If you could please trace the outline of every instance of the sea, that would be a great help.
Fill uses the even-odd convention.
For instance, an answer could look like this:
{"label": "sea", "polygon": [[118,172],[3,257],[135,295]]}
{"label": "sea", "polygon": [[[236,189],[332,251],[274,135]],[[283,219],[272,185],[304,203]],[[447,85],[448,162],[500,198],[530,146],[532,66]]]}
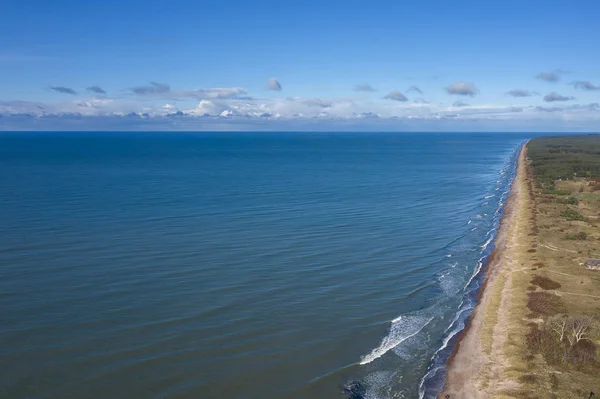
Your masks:
{"label": "sea", "polygon": [[0,133],[0,396],[13,399],[72,398],[195,398],[209,399],[342,398],[433,398],[444,384],[446,360],[474,305],[515,171],[517,156],[529,134],[505,133],[106,133],[63,132],[15,133]]}

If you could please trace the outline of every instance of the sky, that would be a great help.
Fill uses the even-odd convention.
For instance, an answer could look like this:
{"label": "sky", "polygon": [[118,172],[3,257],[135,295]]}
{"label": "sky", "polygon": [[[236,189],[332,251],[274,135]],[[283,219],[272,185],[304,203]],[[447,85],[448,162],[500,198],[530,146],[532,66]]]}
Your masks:
{"label": "sky", "polygon": [[0,6],[0,130],[258,130],[567,131],[600,131],[600,2],[594,0],[569,1],[398,1],[257,0],[251,1],[129,1],[3,0]]}

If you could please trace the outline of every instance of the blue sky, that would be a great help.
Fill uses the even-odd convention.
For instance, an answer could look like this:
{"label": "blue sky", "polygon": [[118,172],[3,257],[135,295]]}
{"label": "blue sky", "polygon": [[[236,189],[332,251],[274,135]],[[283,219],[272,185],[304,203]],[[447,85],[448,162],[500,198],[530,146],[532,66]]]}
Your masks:
{"label": "blue sky", "polygon": [[246,129],[327,129],[468,130],[474,128],[493,131],[512,130],[599,130],[600,122],[600,2],[594,1],[389,1],[154,1],[58,1],[4,0],[0,8],[0,129],[45,129],[64,128],[233,130]]}

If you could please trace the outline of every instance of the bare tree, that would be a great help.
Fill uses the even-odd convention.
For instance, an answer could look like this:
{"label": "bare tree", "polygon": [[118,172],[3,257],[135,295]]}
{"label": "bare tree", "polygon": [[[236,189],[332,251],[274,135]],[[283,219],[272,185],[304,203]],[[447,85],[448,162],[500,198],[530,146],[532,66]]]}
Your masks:
{"label": "bare tree", "polygon": [[592,318],[585,316],[578,316],[576,317],[569,317],[567,320],[567,327],[569,331],[567,335],[567,338],[571,346],[578,342],[582,339],[586,338],[585,336],[592,324]]}
{"label": "bare tree", "polygon": [[550,329],[557,334],[559,338],[559,342],[562,342],[565,336],[566,331],[567,327],[567,320],[565,317],[561,316],[554,316],[548,320],[548,324]]}

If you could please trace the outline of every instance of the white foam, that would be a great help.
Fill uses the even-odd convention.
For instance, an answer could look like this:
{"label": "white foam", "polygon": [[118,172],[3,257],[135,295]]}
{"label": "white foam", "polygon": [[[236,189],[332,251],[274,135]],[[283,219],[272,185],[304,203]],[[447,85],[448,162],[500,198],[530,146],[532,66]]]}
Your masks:
{"label": "white foam", "polygon": [[484,197],[484,199],[488,199],[496,196],[494,195],[496,194],[491,194],[493,195],[488,195]]}
{"label": "white foam", "polygon": [[376,371],[368,375],[365,379],[365,381],[369,387],[365,395],[365,399],[378,399],[391,397],[392,381],[396,379],[400,382],[402,381],[402,375],[398,376],[396,371],[381,370],[380,371]]}
{"label": "white foam", "polygon": [[425,392],[424,387],[424,383],[427,377],[429,377],[429,375],[434,374],[443,367],[436,367],[435,369],[429,370],[421,380],[418,391],[419,393],[419,399],[424,399]]}
{"label": "white foam", "polygon": [[493,240],[494,237],[492,236],[490,236],[486,242],[480,247],[485,250],[488,246]]}
{"label": "white foam", "polygon": [[363,365],[370,363],[383,355],[408,339],[416,335],[435,318],[427,318],[423,316],[413,315],[404,315],[393,320],[388,335],[382,340],[381,344],[370,353],[366,355],[361,359],[360,364]]}
{"label": "white foam", "polygon": [[467,282],[464,287],[466,289],[475,277],[479,272],[480,271],[483,264],[481,258],[477,263],[477,265],[472,275]]}

